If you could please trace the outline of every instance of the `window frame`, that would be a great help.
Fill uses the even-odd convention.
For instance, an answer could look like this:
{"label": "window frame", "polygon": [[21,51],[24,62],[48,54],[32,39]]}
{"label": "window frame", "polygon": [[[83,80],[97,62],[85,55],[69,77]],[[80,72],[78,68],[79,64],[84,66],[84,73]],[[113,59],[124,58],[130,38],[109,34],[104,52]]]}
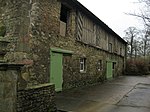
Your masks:
{"label": "window frame", "polygon": [[70,12],[70,10],[66,5],[62,4],[61,5],[60,18],[59,17],[60,21],[61,21],[67,24],[68,24]]}
{"label": "window frame", "polygon": [[80,65],[80,72],[86,72],[86,58],[81,58],[79,59]]}
{"label": "window frame", "polygon": [[112,62],[112,70],[116,70],[115,69],[117,63],[116,62]]}
{"label": "window frame", "polygon": [[120,55],[122,55],[122,47],[120,47]]}
{"label": "window frame", "polygon": [[97,65],[97,69],[98,71],[102,71],[103,69],[103,61],[102,60],[98,60]]}
{"label": "window frame", "polygon": [[[64,37],[66,36],[68,32],[67,31],[69,27],[71,17],[70,19],[70,13],[71,9],[66,6],[67,5],[61,4],[60,17],[59,16],[60,24],[60,35]],[[62,30],[62,28],[63,28],[63,29]]]}
{"label": "window frame", "polygon": [[113,50],[112,43],[109,43],[108,46],[108,51],[112,53]]}

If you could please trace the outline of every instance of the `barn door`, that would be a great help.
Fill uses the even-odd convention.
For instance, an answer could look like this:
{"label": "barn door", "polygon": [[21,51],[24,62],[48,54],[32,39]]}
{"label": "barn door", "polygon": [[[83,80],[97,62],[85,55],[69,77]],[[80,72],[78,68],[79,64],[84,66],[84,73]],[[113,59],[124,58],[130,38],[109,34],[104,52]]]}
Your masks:
{"label": "barn door", "polygon": [[113,76],[112,63],[111,61],[107,61],[107,72],[106,73],[107,79],[114,77]]}
{"label": "barn door", "polygon": [[50,69],[50,82],[55,84],[55,90],[58,91],[62,91],[62,87],[63,79],[62,77],[63,73],[63,68],[62,61],[63,55],[64,54],[60,53],[51,52],[51,56]]}

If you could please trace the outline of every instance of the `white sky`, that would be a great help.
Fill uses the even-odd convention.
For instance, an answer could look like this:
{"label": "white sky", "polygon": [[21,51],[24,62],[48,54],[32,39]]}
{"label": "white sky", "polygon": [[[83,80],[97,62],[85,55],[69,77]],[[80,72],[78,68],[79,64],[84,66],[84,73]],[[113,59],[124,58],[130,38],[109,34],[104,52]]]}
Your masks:
{"label": "white sky", "polygon": [[138,18],[124,14],[133,12],[132,13],[139,10],[139,4],[136,2],[139,0],[77,0],[86,7],[100,19],[106,24],[119,35],[122,37],[126,36],[125,35],[124,31],[129,27],[132,26],[139,28],[143,28],[142,21],[141,22]]}

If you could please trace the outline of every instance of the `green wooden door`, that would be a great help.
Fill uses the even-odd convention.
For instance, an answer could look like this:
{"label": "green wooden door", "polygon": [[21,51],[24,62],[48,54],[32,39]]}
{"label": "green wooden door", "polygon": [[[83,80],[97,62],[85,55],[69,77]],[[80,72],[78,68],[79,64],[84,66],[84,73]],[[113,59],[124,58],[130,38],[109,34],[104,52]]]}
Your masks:
{"label": "green wooden door", "polygon": [[60,53],[51,52],[51,56],[50,67],[50,82],[55,84],[55,90],[57,91],[61,91],[62,89],[63,77],[62,79],[63,69],[62,61],[63,55],[64,54]]}
{"label": "green wooden door", "polygon": [[114,77],[113,76],[112,63],[111,61],[107,61],[107,69],[106,76],[107,74],[107,79]]}

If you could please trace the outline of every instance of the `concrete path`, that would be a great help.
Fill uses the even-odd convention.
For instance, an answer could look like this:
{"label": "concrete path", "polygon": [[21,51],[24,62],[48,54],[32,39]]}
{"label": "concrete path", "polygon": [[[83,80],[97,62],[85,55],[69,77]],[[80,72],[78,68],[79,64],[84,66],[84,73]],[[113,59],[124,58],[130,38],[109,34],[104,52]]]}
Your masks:
{"label": "concrete path", "polygon": [[145,77],[131,76],[121,76],[120,78],[114,79],[103,84],[91,86],[90,87],[78,88],[65,91],[56,94],[56,100],[57,108],[64,111],[71,112],[150,112],[150,78],[149,76]]}

